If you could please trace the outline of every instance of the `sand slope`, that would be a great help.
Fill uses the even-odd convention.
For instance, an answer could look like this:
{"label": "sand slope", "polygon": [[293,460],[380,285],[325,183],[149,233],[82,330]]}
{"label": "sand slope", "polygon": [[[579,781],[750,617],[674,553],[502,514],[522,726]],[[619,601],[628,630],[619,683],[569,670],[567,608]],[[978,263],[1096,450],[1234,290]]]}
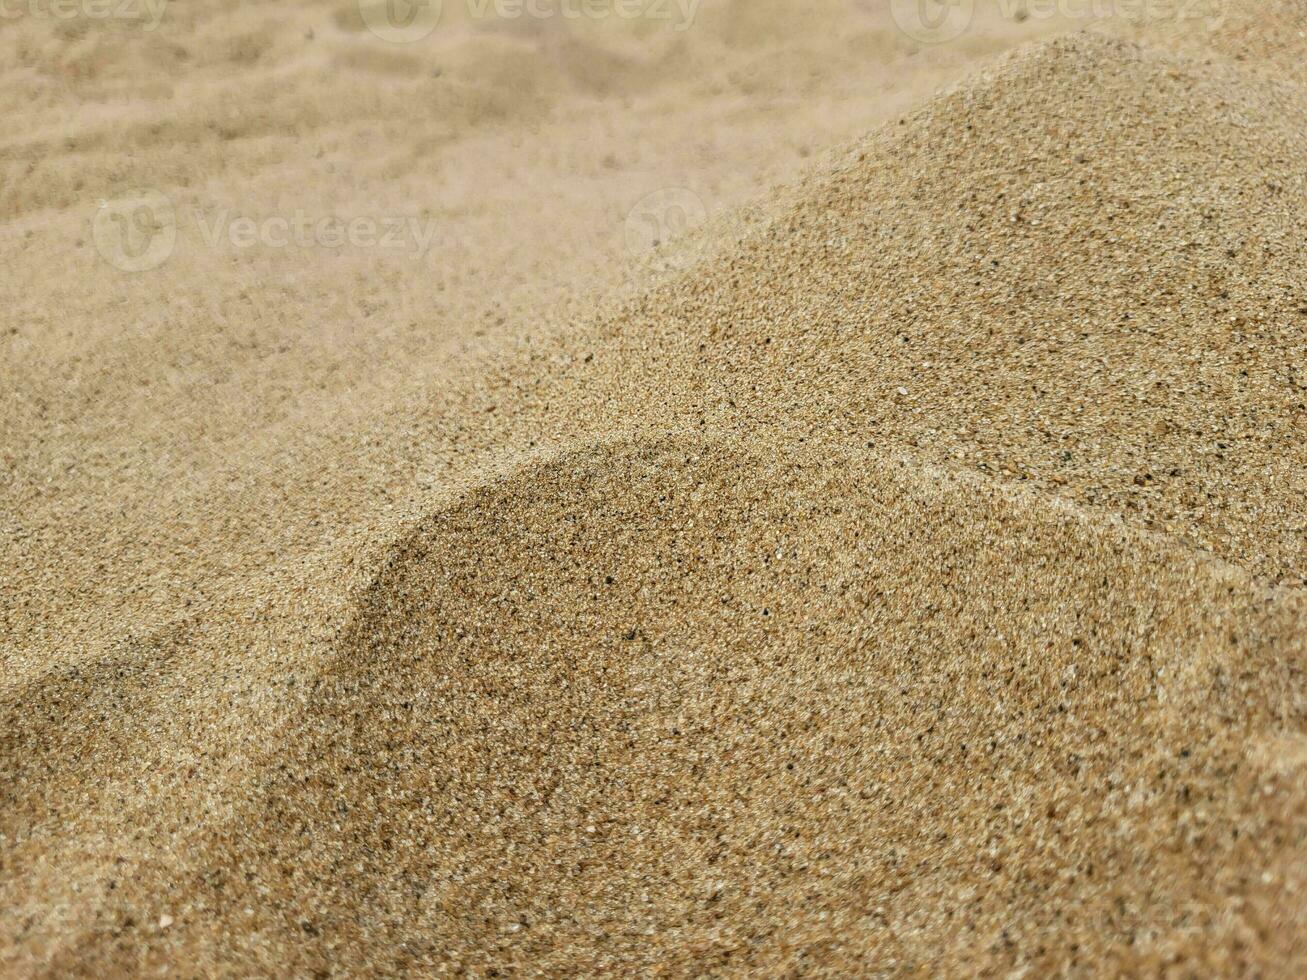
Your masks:
{"label": "sand slope", "polygon": [[[969,972],[984,968],[1301,972],[1307,953],[1303,920],[1307,497],[1304,202],[1307,97],[1298,83],[1227,60],[1081,33],[1026,49],[886,125],[831,164],[688,245],[698,261],[591,314],[487,357],[474,375],[418,382],[346,453],[293,467],[280,490],[345,527],[328,546],[281,553],[180,616],[52,666],[22,654],[0,700],[0,829],[8,843],[0,889],[7,970],[122,971],[187,963],[204,972],[448,969]],[[360,459],[417,488],[358,519],[344,487]],[[53,605],[8,607],[12,635],[38,638]]]}
{"label": "sand slope", "polygon": [[[436,963],[590,972],[618,969],[969,969],[978,964],[1143,969],[1179,957],[1227,973],[1268,957],[1299,953],[1302,788],[1266,762],[1307,746],[1284,722],[1292,714],[1305,642],[1301,604],[1267,597],[1241,573],[1197,559],[1164,540],[1097,526],[1078,513],[926,469],[827,450],[778,461],[732,441],[679,438],[593,447],[530,467],[433,516],[398,548],[342,644],[265,763],[256,804],[238,815],[211,846],[221,869],[258,866],[253,882],[227,881],[208,922],[263,893],[256,928],[320,968],[357,945],[391,969]],[[206,935],[207,952],[226,959],[225,937]]]}

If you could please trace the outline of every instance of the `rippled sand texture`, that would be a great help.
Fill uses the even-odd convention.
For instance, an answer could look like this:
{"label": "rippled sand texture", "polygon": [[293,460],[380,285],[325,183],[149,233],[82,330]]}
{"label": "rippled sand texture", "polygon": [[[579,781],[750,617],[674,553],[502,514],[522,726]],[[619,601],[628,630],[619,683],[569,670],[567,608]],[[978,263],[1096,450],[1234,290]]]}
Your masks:
{"label": "rippled sand texture", "polygon": [[[1052,972],[1302,976],[1307,963],[1307,19],[1296,3],[1230,3],[1219,22],[1125,23],[1010,17],[982,1],[971,31],[946,44],[914,42],[881,5],[705,2],[691,25],[476,19],[455,3],[430,38],[399,46],[373,36],[355,6],[177,4],[155,27],[31,16],[0,22],[7,128],[0,157],[0,346],[0,971],[12,975],[432,973],[886,975]],[[427,251],[210,241],[213,216],[296,214],[431,219]],[[97,210],[145,187],[172,207],[177,242],[159,267],[129,274],[102,259]],[[647,253],[632,254],[628,213],[651,193],[702,203],[705,223]]]}

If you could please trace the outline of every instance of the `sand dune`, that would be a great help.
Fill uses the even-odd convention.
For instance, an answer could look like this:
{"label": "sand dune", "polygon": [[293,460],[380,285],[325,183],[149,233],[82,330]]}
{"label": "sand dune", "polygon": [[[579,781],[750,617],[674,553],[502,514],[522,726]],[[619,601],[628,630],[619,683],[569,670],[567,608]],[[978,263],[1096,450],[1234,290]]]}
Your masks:
{"label": "sand dune", "polygon": [[[77,299],[71,321],[105,319],[89,335],[16,340],[4,447],[12,495],[0,717],[0,967],[11,973],[157,972],[766,973],[1187,972],[1297,976],[1307,965],[1305,906],[1307,576],[1306,93],[1292,63],[1295,10],[1235,5],[1217,30],[1087,30],[997,52],[1052,25],[984,21],[959,49],[914,49],[874,14],[837,43],[818,36],[850,12],[804,16],[780,3],[721,5],[684,41],[490,30],[466,24],[415,54],[348,45],[354,15],[295,14],[341,46],[283,68],[298,78],[322,65],[416,79],[414,59],[467,59],[504,83],[439,96],[447,132],[402,141],[403,99],[388,106],[366,185],[400,197],[420,184],[403,158],[443,145],[444,207],[467,237],[444,252],[439,284],[376,260],[178,251],[166,267],[184,287],[163,299],[158,278]],[[657,130],[682,140],[644,160],[722,189],[710,222],[634,266],[616,262],[580,203],[606,166],[549,202],[525,193],[550,167],[534,156],[499,184],[477,179],[477,162],[531,136],[530,113],[574,137],[611,97],[655,115],[689,104],[747,146],[716,164],[685,121]],[[187,179],[230,201],[276,201],[302,167],[259,144],[332,103],[313,110],[280,94],[262,123]],[[809,105],[765,124],[747,120],[735,90],[654,92],[676,65],[704,69],[729,56],[729,84],[784,95],[807,77]],[[56,158],[42,200],[6,198],[7,232],[71,226],[76,169]],[[744,167],[749,145],[798,140],[825,105],[824,143],[871,131],[813,163]],[[912,74],[863,107],[833,79],[833,52]],[[262,42],[208,11],[195,21],[258,66]],[[310,294],[333,276],[353,305],[332,313]],[[558,255],[512,255],[511,245],[545,241],[558,219]],[[109,405],[144,380],[162,390],[126,408]],[[305,339],[308,316],[348,332]]]}

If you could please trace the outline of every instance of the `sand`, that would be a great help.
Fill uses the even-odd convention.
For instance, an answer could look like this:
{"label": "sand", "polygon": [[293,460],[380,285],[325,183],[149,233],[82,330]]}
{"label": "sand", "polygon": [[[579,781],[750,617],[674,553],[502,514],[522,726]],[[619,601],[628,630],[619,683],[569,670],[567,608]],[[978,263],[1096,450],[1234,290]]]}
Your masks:
{"label": "sand", "polygon": [[[431,36],[402,45],[375,36],[356,6],[170,5],[157,25],[33,14],[0,22],[7,134],[0,160],[0,297],[0,971],[7,975],[657,974],[886,975],[1050,973],[1301,976],[1307,968],[1307,81],[1307,16],[1296,3],[1224,3],[1220,20],[1015,17],[982,2],[962,37],[928,44],[902,31],[887,6],[706,2],[690,24],[479,18],[450,2]],[[167,255],[118,249],[122,200],[147,201],[169,230]],[[327,215],[394,228],[399,247],[279,233]]]}

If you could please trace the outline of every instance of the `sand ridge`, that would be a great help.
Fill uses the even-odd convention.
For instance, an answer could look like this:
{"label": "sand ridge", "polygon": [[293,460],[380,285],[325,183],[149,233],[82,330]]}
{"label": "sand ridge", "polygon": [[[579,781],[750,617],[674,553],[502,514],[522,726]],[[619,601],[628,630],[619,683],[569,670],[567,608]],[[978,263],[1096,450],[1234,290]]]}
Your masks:
{"label": "sand ridge", "polygon": [[[1220,890],[1268,860],[1269,820],[1233,801],[1280,787],[1243,753],[1274,738],[1292,709],[1293,670],[1265,653],[1307,654],[1299,618],[1236,571],[1175,554],[1173,542],[1101,527],[1083,516],[902,461],[885,466],[816,446],[777,463],[739,446],[689,438],[580,450],[498,482],[420,527],[369,592],[344,648],[267,764],[266,803],[230,829],[271,826],[259,839],[313,841],[274,856],[260,881],[320,910],[299,927],[357,943],[384,929],[397,947],[395,968],[449,961],[478,971],[496,964],[563,972],[640,968],[784,970],[959,969],[982,962],[1140,969],[1185,948],[1185,929],[1203,932],[1208,969],[1246,967],[1245,946],[1293,952],[1244,916],[1193,905],[1192,894]],[[1258,880],[1248,902],[1288,910],[1290,888]],[[1176,852],[1131,872],[1139,853]],[[1229,744],[1229,711],[1245,743]]]}

